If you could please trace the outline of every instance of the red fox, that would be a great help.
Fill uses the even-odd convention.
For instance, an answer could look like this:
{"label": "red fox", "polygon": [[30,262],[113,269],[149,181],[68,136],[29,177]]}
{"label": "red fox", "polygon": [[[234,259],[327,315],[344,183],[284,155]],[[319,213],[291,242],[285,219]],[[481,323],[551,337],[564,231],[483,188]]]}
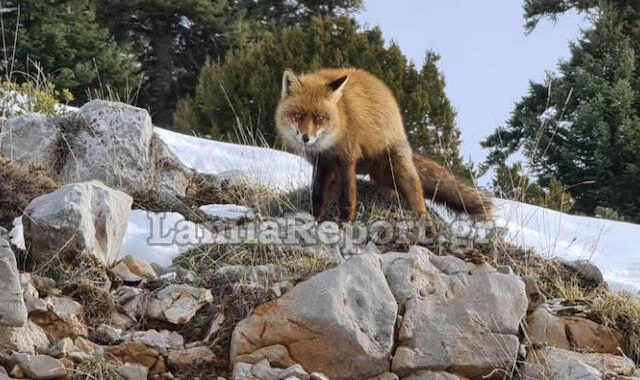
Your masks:
{"label": "red fox", "polygon": [[356,174],[368,174],[376,184],[389,191],[398,190],[411,208],[416,217],[430,220],[424,200],[425,195],[454,209],[485,220],[492,216],[492,206],[488,195],[453,175],[449,170],[424,156],[412,152],[407,138],[398,104],[390,89],[380,80],[368,72],[358,69],[326,69],[300,76],[287,69],[283,74],[281,99],[276,112],[276,124],[279,134],[288,146],[306,157],[315,166],[312,188],[312,213],[317,218],[321,218],[330,199],[337,190],[339,202],[340,222],[349,222],[354,220],[357,202]]}

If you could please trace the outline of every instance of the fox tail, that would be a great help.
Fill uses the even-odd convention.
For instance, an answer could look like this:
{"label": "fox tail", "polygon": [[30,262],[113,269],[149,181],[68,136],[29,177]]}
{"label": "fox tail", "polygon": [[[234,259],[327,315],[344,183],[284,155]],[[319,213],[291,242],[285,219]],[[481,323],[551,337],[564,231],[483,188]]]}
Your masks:
{"label": "fox tail", "polygon": [[425,198],[434,200],[456,211],[465,213],[474,218],[480,220],[490,220],[494,214],[494,207],[490,199],[489,194],[464,180],[457,177],[448,169],[428,158],[417,153],[413,153],[413,160],[422,183]]}

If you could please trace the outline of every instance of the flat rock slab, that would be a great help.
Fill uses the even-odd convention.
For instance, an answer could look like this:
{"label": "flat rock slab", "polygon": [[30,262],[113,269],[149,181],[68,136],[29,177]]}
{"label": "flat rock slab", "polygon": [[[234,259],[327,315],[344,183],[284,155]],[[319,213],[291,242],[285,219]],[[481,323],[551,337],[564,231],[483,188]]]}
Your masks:
{"label": "flat rock slab", "polygon": [[[280,345],[287,348],[289,356],[309,372],[322,372],[332,379],[364,379],[388,371],[391,355],[394,327],[396,321],[397,305],[384,277],[378,255],[363,255],[352,258],[336,268],[316,275],[298,285],[278,300],[259,306],[251,317],[240,322],[234,330],[231,346],[231,359],[256,352],[265,347]],[[282,352],[279,357],[288,357]]]}
{"label": "flat rock slab", "polygon": [[515,275],[499,273],[488,264],[478,265],[467,263],[453,256],[435,256],[427,250],[415,247],[408,253],[390,253],[382,255],[382,267],[392,292],[397,300],[402,317],[398,335],[398,347],[392,360],[392,372],[404,377],[421,370],[451,372],[473,378],[479,378],[498,368],[508,369],[517,356],[519,341],[517,335],[519,323],[525,315],[528,303],[524,283]]}
{"label": "flat rock slab", "polygon": [[19,274],[14,254],[8,242],[4,239],[0,237],[0,325],[14,327],[21,327],[25,325],[27,318],[27,309],[24,301],[22,288]]}

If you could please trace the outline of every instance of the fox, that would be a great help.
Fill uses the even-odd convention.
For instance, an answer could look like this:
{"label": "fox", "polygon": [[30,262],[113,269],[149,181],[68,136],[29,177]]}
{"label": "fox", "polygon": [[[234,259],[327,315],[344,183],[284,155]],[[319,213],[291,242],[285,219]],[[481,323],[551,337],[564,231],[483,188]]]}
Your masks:
{"label": "fox", "polygon": [[367,174],[374,183],[389,193],[400,193],[417,218],[432,223],[424,198],[432,199],[458,212],[464,212],[476,219],[485,220],[492,218],[493,206],[488,195],[466,181],[457,177],[447,168],[426,156],[413,152],[406,134],[398,102],[389,87],[380,79],[365,70],[355,68],[325,69],[299,76],[290,69],[285,70],[282,79],[281,97],[275,113],[276,130],[286,146],[307,159],[313,166],[312,191],[312,213],[316,219],[322,219],[328,203],[337,194],[340,222],[352,222],[355,218],[357,202],[356,174]]}

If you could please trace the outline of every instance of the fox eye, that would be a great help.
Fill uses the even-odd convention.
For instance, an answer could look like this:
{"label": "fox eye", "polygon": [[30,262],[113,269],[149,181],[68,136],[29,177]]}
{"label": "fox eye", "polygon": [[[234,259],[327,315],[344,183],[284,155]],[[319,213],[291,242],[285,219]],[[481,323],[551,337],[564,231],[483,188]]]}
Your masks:
{"label": "fox eye", "polygon": [[326,118],[322,115],[316,115],[315,117],[315,121],[316,123],[320,123],[324,121],[325,119]]}
{"label": "fox eye", "polygon": [[302,120],[302,114],[300,113],[294,113],[293,116],[294,120],[298,121]]}

